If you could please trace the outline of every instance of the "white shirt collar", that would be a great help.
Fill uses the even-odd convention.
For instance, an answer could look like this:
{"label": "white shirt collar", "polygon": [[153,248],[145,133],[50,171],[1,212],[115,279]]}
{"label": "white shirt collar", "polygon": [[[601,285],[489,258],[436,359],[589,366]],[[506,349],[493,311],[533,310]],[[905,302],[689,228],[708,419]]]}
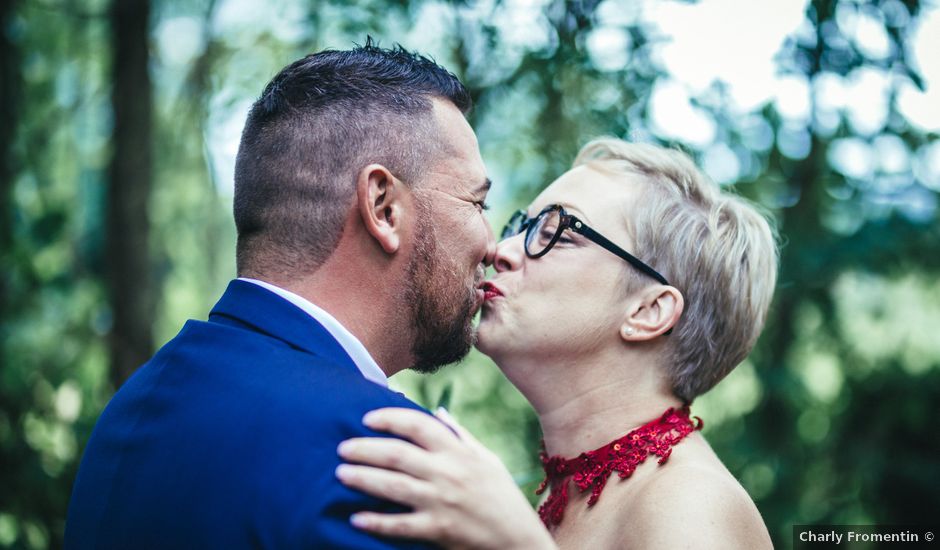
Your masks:
{"label": "white shirt collar", "polygon": [[330,314],[301,296],[269,283],[259,280],[239,277],[238,280],[256,284],[284,298],[307,313],[323,326],[343,348],[353,361],[365,378],[384,387],[388,387],[388,379],[386,375],[377,364],[368,351],[356,337],[344,327]]}

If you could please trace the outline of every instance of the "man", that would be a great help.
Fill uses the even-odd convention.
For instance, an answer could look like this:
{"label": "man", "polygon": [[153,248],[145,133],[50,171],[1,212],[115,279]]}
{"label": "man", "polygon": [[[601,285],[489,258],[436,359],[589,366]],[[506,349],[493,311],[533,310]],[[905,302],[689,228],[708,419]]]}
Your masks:
{"label": "man", "polygon": [[489,184],[474,134],[462,115],[471,107],[468,93],[454,76],[428,59],[400,49],[384,50],[369,43],[350,51],[324,51],[286,66],[268,85],[248,116],[236,164],[234,208],[238,275],[204,322],[192,320],[118,391],[102,415],[86,449],[70,503],[65,542],[71,548],[268,547],[373,548],[413,546],[363,534],[349,525],[349,513],[364,508],[394,512],[396,506],[344,488],[334,477],[337,443],[350,436],[375,434],[360,423],[365,411],[384,406],[419,407],[386,387],[387,377],[408,367],[427,372],[465,356],[472,343],[471,319],[482,300],[483,266],[491,263],[496,244],[482,212]]}

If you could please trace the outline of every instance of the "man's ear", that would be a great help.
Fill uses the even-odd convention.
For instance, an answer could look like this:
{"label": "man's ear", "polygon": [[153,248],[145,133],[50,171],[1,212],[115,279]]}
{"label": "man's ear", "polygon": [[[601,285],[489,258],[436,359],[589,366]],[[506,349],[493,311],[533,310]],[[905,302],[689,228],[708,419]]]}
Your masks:
{"label": "man's ear", "polygon": [[404,206],[402,202],[407,192],[403,183],[392,175],[388,169],[379,164],[372,164],[365,167],[359,172],[356,184],[359,213],[366,231],[373,237],[386,253],[393,254],[399,250],[402,240]]}
{"label": "man's ear", "polygon": [[684,299],[681,293],[675,287],[664,285],[654,285],[640,292],[629,302],[625,317],[620,328],[620,335],[624,341],[633,342],[647,341],[658,337],[671,330],[679,320],[684,308]]}

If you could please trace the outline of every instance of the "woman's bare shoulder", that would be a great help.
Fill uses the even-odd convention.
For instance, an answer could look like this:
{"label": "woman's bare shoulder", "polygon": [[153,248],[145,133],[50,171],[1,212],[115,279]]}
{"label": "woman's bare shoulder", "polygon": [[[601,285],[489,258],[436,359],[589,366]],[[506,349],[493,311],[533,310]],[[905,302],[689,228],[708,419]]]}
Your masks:
{"label": "woman's bare shoulder", "polygon": [[624,531],[623,540],[626,546],[633,548],[730,548],[753,549],[772,548],[771,540],[759,511],[747,492],[709,449],[698,449],[677,461],[671,459],[652,475],[646,477],[636,493],[631,505],[624,509],[624,522],[629,528]]}

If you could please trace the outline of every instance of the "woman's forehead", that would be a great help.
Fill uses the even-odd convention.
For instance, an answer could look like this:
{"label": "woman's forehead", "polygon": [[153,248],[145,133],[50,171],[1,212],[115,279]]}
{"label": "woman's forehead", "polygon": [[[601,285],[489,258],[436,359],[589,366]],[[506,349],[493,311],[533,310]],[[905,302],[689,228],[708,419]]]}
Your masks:
{"label": "woman's forehead", "polygon": [[598,223],[605,220],[622,219],[625,212],[624,208],[628,207],[636,197],[638,186],[631,178],[621,175],[614,175],[583,165],[570,170],[558,178],[537,196],[526,211],[528,216],[535,216],[545,207],[552,204],[560,204],[570,213],[582,218],[587,224]]}

